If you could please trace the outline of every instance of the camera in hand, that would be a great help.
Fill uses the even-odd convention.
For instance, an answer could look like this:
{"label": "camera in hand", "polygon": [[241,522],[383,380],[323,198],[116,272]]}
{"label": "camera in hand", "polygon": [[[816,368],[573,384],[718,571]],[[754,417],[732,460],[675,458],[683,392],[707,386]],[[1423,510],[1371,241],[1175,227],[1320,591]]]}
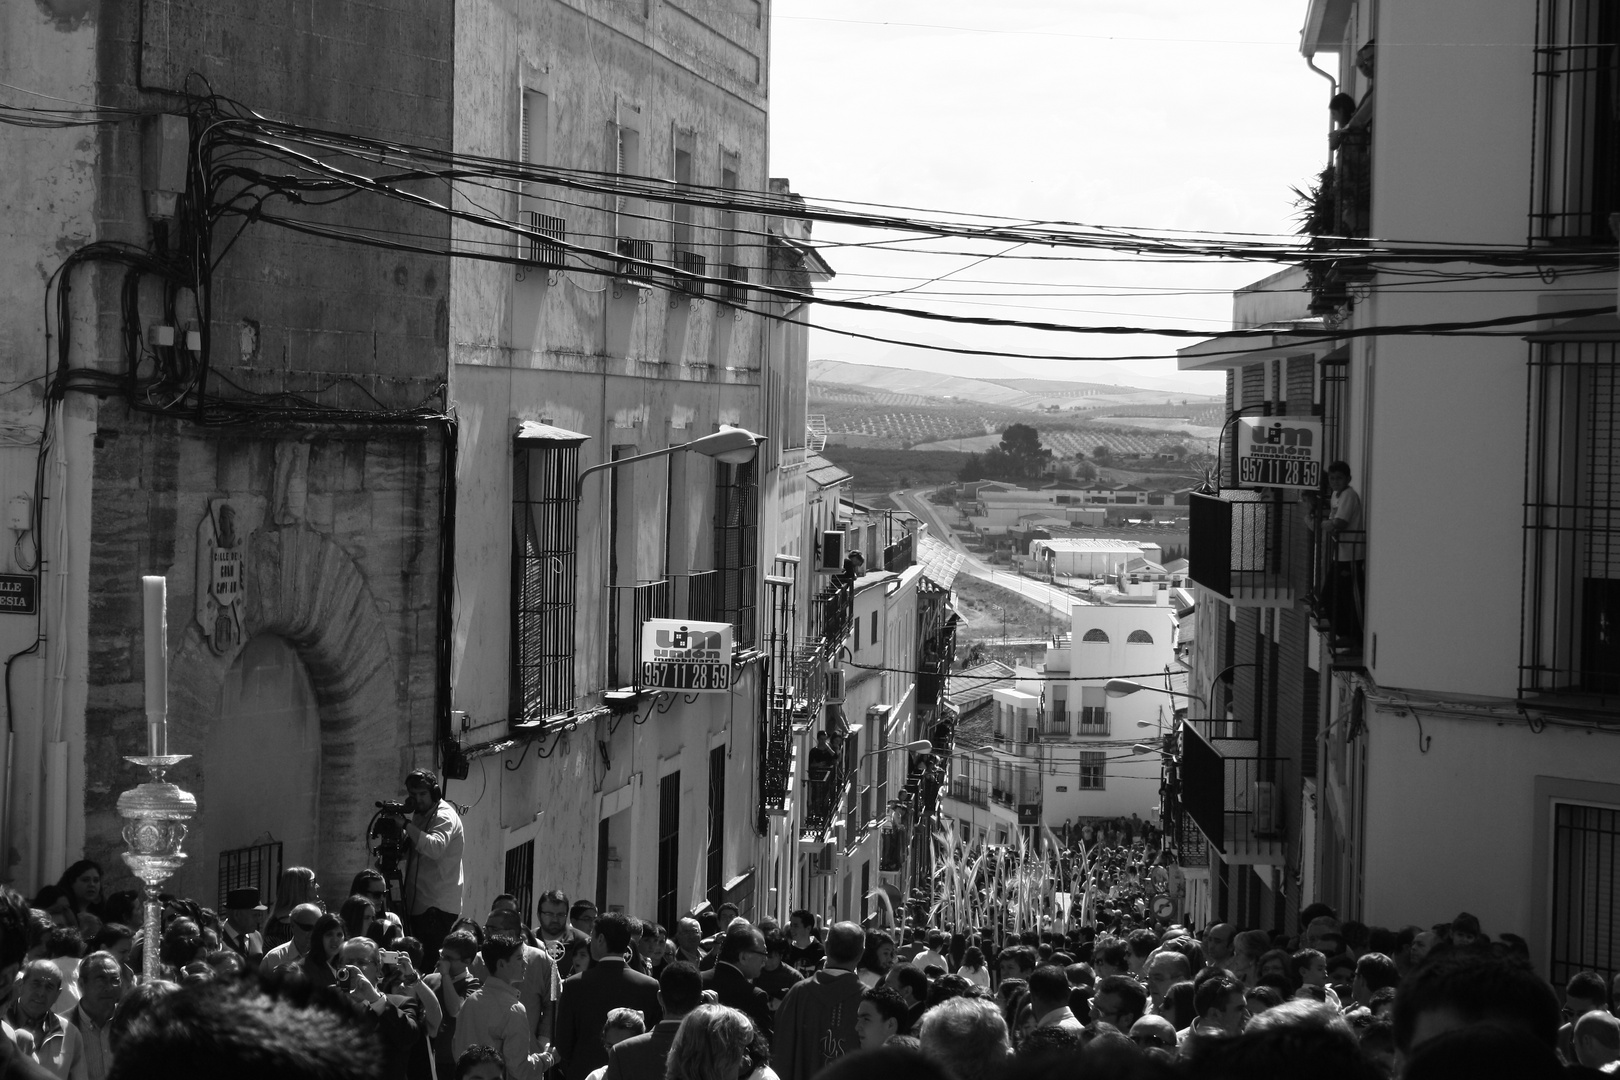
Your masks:
{"label": "camera in hand", "polygon": [[375,807],[385,813],[403,816],[410,816],[413,811],[409,805],[400,801],[375,801]]}
{"label": "camera in hand", "polygon": [[338,984],[346,986],[350,980],[352,969],[347,966],[339,967],[336,973],[336,980]]}

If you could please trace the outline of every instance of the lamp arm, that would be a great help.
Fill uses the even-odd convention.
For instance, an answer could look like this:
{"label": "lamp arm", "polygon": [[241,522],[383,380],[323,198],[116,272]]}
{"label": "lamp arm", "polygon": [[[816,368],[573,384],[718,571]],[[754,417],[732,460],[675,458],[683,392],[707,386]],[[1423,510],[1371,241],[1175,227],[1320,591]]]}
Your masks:
{"label": "lamp arm", "polygon": [[581,472],[576,479],[576,499],[581,495],[586,478],[593,473],[611,468],[670,455],[679,450],[686,449],[687,443],[622,458],[611,459],[589,467]]}

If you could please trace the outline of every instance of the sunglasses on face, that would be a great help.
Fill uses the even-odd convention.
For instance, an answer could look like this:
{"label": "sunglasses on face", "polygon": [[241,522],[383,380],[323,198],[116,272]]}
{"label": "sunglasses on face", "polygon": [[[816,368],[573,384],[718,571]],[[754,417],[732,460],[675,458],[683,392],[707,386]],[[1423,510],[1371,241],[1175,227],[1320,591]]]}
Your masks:
{"label": "sunglasses on face", "polygon": [[1164,1047],[1169,1045],[1166,1039],[1162,1034],[1150,1032],[1130,1035],[1131,1040],[1139,1046],[1151,1046]]}
{"label": "sunglasses on face", "polygon": [[294,921],[293,925],[298,928],[305,931],[313,931],[317,924],[312,922],[308,923]]}

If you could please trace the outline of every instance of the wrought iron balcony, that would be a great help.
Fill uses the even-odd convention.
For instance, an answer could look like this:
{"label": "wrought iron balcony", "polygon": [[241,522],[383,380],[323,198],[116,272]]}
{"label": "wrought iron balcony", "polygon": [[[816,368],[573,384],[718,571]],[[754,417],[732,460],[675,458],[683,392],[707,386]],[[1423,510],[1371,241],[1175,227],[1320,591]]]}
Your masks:
{"label": "wrought iron balcony", "polygon": [[971,783],[964,779],[957,779],[952,781],[949,791],[950,798],[984,808],[988,805],[984,785]]}
{"label": "wrought iron balcony", "polygon": [[633,586],[610,587],[608,591],[610,599],[612,631],[609,641],[609,682],[618,687],[640,686],[642,657],[641,638],[642,625],[646,620],[670,617],[670,583],[666,578]]}
{"label": "wrought iron balcony", "polygon": [[1213,495],[1193,494],[1189,508],[1189,574],[1195,582],[1231,600],[1263,605],[1288,605],[1309,589],[1312,554],[1304,507],[1273,492],[1248,489],[1230,489]]}
{"label": "wrought iron balcony", "polygon": [[1259,756],[1257,740],[1217,738],[1208,722],[1187,722],[1183,727],[1182,753],[1179,770],[1181,806],[1227,864],[1280,865],[1286,861],[1287,843],[1285,827],[1289,758]]}
{"label": "wrought iron balcony", "polygon": [[721,572],[717,570],[695,572],[671,579],[674,585],[674,617],[683,617],[691,620],[712,622],[723,621]]}
{"label": "wrought iron balcony", "polygon": [[1101,706],[1083,706],[1080,711],[1079,722],[1077,734],[1088,736],[1105,736],[1110,733],[1111,725],[1111,713]]}

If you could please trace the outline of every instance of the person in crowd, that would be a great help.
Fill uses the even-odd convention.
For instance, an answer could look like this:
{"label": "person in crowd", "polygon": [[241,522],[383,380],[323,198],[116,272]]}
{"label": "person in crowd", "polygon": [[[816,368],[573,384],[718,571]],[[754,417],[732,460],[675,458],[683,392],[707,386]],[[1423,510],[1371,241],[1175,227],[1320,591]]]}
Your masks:
{"label": "person in crowd", "polygon": [[1604,1010],[1595,1009],[1584,1013],[1576,1019],[1574,1026],[1573,1045],[1575,1059],[1581,1066],[1601,1072],[1612,1073],[1620,1069],[1615,1063],[1620,1062],[1620,1020]]}
{"label": "person in crowd", "polygon": [[[605,1022],[601,1038],[603,1047],[608,1053],[610,1061],[613,1048],[620,1043],[645,1033],[645,1021],[641,1013],[635,1009],[619,1008],[610,1011]],[[588,1080],[602,1080],[610,1066],[605,1064],[589,1074]]]}
{"label": "person in crowd", "polygon": [[1038,963],[1038,955],[1035,950],[1023,945],[1003,949],[997,958],[999,980],[1017,979],[1027,982],[1028,977],[1035,969]]}
{"label": "person in crowd", "polygon": [[791,945],[790,940],[782,930],[778,929],[765,934],[767,955],[760,974],[754,984],[767,993],[770,1011],[774,1014],[790,988],[802,979],[797,970],[786,961]]}
{"label": "person in crowd", "polygon": [[594,937],[595,924],[599,914],[595,903],[587,899],[581,898],[572,904],[569,916],[572,928],[588,939]]}
{"label": "person in crowd", "polygon": [[956,974],[966,979],[981,989],[987,991],[991,988],[991,978],[982,951],[978,945],[967,946],[964,951],[961,965],[957,968]]}
{"label": "person in crowd", "polygon": [[607,1063],[607,1054],[600,1044],[599,1034],[609,1011],[622,1007],[639,1009],[649,1023],[656,1024],[662,1014],[657,998],[659,984],[649,977],[628,969],[627,959],[630,943],[630,927],[625,915],[614,912],[596,918],[590,949],[591,966],[585,973],[568,978],[562,985],[553,1044],[567,1080],[583,1080],[593,1070]]}
{"label": "person in crowd", "polygon": [[816,935],[817,924],[815,915],[807,910],[800,909],[791,913],[788,924],[790,947],[786,955],[786,962],[800,973],[801,977],[808,978],[819,969],[825,955],[823,945]]}
{"label": "person in crowd", "polygon": [[747,1017],[737,1010],[717,1005],[702,1005],[685,1015],[670,1047],[665,1075],[666,1080],[749,1080],[744,1068],[755,1033]]}
{"label": "person in crowd", "polygon": [[304,903],[293,908],[289,915],[288,924],[292,930],[292,936],[286,941],[268,950],[259,966],[260,976],[267,976],[279,969],[300,963],[309,953],[314,932],[324,913],[314,903]]}
{"label": "person in crowd", "polygon": [[51,1009],[63,986],[62,972],[48,960],[36,959],[23,966],[11,1001],[5,1012],[5,1020],[13,1031],[26,1034],[31,1041],[26,1055],[54,1076],[67,1080],[82,1076],[85,1068],[82,1036],[78,1029]]}
{"label": "person in crowd", "polygon": [[251,886],[229,890],[226,895],[225,918],[220,927],[221,943],[242,957],[251,970],[256,970],[262,962],[265,952],[261,929],[267,908],[261,901],[259,888]]}
{"label": "person in crowd", "polygon": [[703,933],[701,923],[693,916],[686,916],[677,921],[675,933],[673,939],[675,959],[689,963],[701,970],[705,956],[703,946]]}
{"label": "person in crowd", "polygon": [[695,966],[680,960],[665,965],[659,981],[659,1002],[664,1015],[649,1031],[617,1044],[609,1052],[604,1080],[664,1080],[671,1047],[685,1017],[703,1003],[701,975]]}
{"label": "person in crowd", "polygon": [[356,894],[345,899],[339,909],[339,916],[342,920],[347,937],[366,936],[377,914],[377,909],[371,900],[363,895]]}
{"label": "person in crowd", "polygon": [[439,964],[423,981],[438,999],[440,1016],[439,1030],[434,1037],[435,1062],[441,1074],[455,1070],[458,1059],[454,1051],[455,1030],[460,1011],[466,999],[483,984],[470,970],[471,963],[478,959],[480,944],[470,933],[454,929],[441,945]]}
{"label": "person in crowd", "polygon": [[353,1021],[323,1008],[307,1008],[251,990],[211,984],[175,992],[156,983],[157,990],[131,1018],[116,1048],[115,1080],[219,1080],[358,1080],[380,1076],[375,1043]]}
{"label": "person in crowd", "polygon": [[1157,1060],[1168,1062],[1174,1060],[1178,1046],[1178,1033],[1169,1020],[1157,1015],[1150,1014],[1141,1017],[1132,1025],[1127,1033],[1132,1043]]}
{"label": "person in crowd", "polygon": [[1375,952],[1365,952],[1357,959],[1351,986],[1351,1000],[1356,1005],[1370,1008],[1373,996],[1378,990],[1398,987],[1401,977],[1393,960],[1384,954]]}
{"label": "person in crowd", "polygon": [[88,914],[101,918],[102,885],[105,874],[99,863],[88,859],[81,859],[68,866],[55,884],[66,894],[70,907],[76,916]]}
{"label": "person in crowd", "polygon": [[1011,1050],[1005,1021],[992,1002],[980,997],[951,999],[924,1014],[918,1036],[923,1054],[935,1062],[954,1080],[996,1080],[1006,1066]]}
{"label": "person in crowd", "polygon": [[524,964],[521,941],[517,936],[497,934],[488,936],[479,953],[490,976],[461,1003],[456,1020],[451,1054],[458,1060],[473,1045],[492,1046],[499,1052],[507,1070],[508,1080],[538,1080],[556,1061],[550,1049],[532,1050],[532,1025],[520,1000],[517,989],[523,980]]}
{"label": "person in crowd", "polygon": [[111,1043],[111,1021],[125,989],[122,966],[115,955],[107,952],[94,952],[82,961],[79,968],[80,995],[76,1008],[67,1018],[81,1035],[86,1080],[106,1080],[110,1072],[113,1058]]}
{"label": "person in crowd", "polygon": [[1060,1027],[1078,1034],[1084,1026],[1070,1008],[1071,989],[1067,976],[1061,967],[1049,964],[1038,967],[1028,979],[1028,1004],[1033,1015],[1035,1028]]}
{"label": "person in crowd", "polygon": [[402,892],[404,909],[411,934],[422,942],[426,958],[436,963],[439,945],[458,919],[462,905],[464,829],[458,812],[444,797],[436,772],[418,768],[405,779],[406,802],[412,814],[403,825],[410,846]]}
{"label": "person in crowd", "polygon": [[865,951],[865,936],[858,924],[845,921],[830,926],[825,944],[825,967],[790,989],[776,1015],[773,1063],[782,1080],[809,1080],[824,1067],[860,1045],[854,1025],[862,993],[866,989],[855,972]]}
{"label": "person in crowd", "polygon": [[1206,962],[1232,973],[1232,965],[1235,958],[1234,942],[1237,934],[1236,927],[1229,923],[1216,923],[1207,928],[1201,937]]}
{"label": "person in crowd", "polygon": [[569,925],[568,916],[571,906],[567,894],[561,890],[554,889],[541,894],[537,902],[536,915],[539,926],[539,947],[545,949],[555,966],[560,979],[571,972],[575,954],[582,951],[588,954],[591,938]]}
{"label": "person in crowd", "polygon": [[263,932],[267,954],[276,947],[291,941],[294,935],[292,911],[302,905],[314,906],[318,915],[322,910],[320,888],[313,871],[307,867],[293,866],[284,869],[278,877],[275,893],[275,903],[268,913]]}
{"label": "person in crowd", "polygon": [[895,944],[891,935],[883,931],[867,932],[865,950],[858,967],[857,974],[864,986],[869,987],[881,984],[895,961]]}
{"label": "person in crowd", "polygon": [[716,964],[712,969],[702,972],[703,990],[714,992],[716,1003],[742,1012],[747,1016],[759,1035],[769,1039],[772,1027],[771,999],[768,993],[756,984],[764,968],[767,952],[764,936],[753,926],[740,919],[731,924],[724,932]]}
{"label": "person in crowd", "polygon": [[338,981],[340,966],[340,951],[347,937],[342,919],[336,914],[324,913],[317,918],[311,930],[308,947],[299,964],[299,970],[315,989],[334,987]]}
{"label": "person in crowd", "polygon": [[937,965],[949,971],[949,960],[943,951],[947,941],[944,933],[937,928],[930,928],[926,936],[926,947],[911,958],[910,965],[920,971],[924,970],[930,965]]}
{"label": "person in crowd", "polygon": [[1178,952],[1166,950],[1155,953],[1147,962],[1144,969],[1145,981],[1154,1011],[1158,1012],[1170,987],[1177,983],[1190,980],[1193,974],[1191,965],[1186,956]]}
{"label": "person in crowd", "polygon": [[452,1077],[456,1080],[507,1080],[507,1072],[500,1051],[493,1047],[482,1045],[470,1046],[456,1061],[452,1062],[447,1071],[438,1075]]}
{"label": "person in crowd", "polygon": [[379,916],[389,910],[389,894],[387,880],[380,871],[368,867],[360,870],[354,875],[348,892],[350,896],[358,895],[366,897],[373,905]]}
{"label": "person in crowd", "polygon": [[339,949],[340,983],[359,1028],[373,1037],[381,1048],[380,1071],[383,1080],[412,1080],[431,1076],[429,1026],[424,1020],[423,1001],[417,991],[418,975],[407,958],[401,957],[385,969],[379,945],[368,937],[358,936],[346,940]]}
{"label": "person in crowd", "polygon": [[549,1046],[554,1028],[556,1007],[561,993],[561,977],[547,950],[528,943],[525,939],[520,917],[515,908],[503,908],[491,911],[486,921],[486,933],[512,936],[520,940],[525,963],[523,980],[519,988],[519,996],[532,1026],[536,1046],[541,1049]]}
{"label": "person in crowd", "polygon": [[910,1010],[896,991],[886,985],[865,989],[856,1010],[855,1029],[860,1050],[872,1049],[882,1046],[891,1038],[904,1032]]}
{"label": "person in crowd", "polygon": [[907,964],[895,963],[890,968],[881,984],[895,991],[907,1007],[907,1016],[902,1024],[900,1034],[913,1034],[916,1025],[927,1006],[931,984],[926,973]]}
{"label": "person in crowd", "polygon": [[1558,1031],[1557,1048],[1565,1062],[1575,1060],[1573,1039],[1574,1021],[1587,1012],[1597,1010],[1607,1011],[1609,1007],[1608,989],[1602,976],[1595,971],[1579,971],[1567,981],[1561,1015],[1565,1021]]}
{"label": "person in crowd", "polygon": [[1147,991],[1134,979],[1125,975],[1111,975],[1103,978],[1098,984],[1092,1010],[1093,1019],[1111,1025],[1120,1032],[1129,1032],[1137,1021],[1147,1012],[1148,1002]]}
{"label": "person in crowd", "polygon": [[1558,1003],[1552,987],[1521,961],[1491,955],[1487,952],[1454,948],[1437,952],[1402,982],[1397,994],[1394,1013],[1396,1045],[1401,1056],[1409,1058],[1414,1048],[1446,1031],[1481,1023],[1519,1027],[1551,1049],[1556,1047],[1560,1016]]}

